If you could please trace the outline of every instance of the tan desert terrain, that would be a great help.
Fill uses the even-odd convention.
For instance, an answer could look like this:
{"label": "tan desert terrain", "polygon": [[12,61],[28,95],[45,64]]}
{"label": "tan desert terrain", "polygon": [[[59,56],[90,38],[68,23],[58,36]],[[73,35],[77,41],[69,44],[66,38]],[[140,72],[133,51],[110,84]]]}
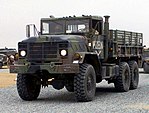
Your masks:
{"label": "tan desert terrain", "polygon": [[16,81],[15,82],[16,74],[4,73],[0,73],[0,88],[5,88],[10,86],[15,85]]}

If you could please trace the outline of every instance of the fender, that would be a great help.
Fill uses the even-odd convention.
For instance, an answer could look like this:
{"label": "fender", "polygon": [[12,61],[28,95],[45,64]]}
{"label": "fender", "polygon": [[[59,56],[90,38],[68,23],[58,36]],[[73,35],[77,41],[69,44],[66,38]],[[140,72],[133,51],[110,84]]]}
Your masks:
{"label": "fender", "polygon": [[92,53],[90,52],[77,52],[76,54],[80,55],[80,59],[78,61],[79,64],[81,64],[85,63],[90,64],[94,67],[96,74],[96,81],[99,82],[102,80],[101,71],[102,73],[102,68],[101,63],[97,54],[93,52]]}

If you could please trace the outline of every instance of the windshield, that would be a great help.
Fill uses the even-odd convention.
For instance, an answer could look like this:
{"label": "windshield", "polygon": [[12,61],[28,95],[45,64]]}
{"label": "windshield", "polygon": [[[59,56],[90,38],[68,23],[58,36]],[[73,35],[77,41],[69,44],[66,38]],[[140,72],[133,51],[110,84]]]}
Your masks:
{"label": "windshield", "polygon": [[46,21],[42,22],[42,34],[57,34],[64,33],[64,25],[65,27],[64,21],[60,20],[56,20],[58,21]]}
{"label": "windshield", "polygon": [[82,33],[89,32],[89,20],[87,19],[82,19],[80,20],[57,20],[45,21],[47,20],[43,21],[42,22],[41,26],[42,28],[42,34],[58,34],[73,33]]}
{"label": "windshield", "polygon": [[66,24],[66,33],[82,33],[89,32],[89,21],[87,20],[69,20],[71,21],[67,21]]}

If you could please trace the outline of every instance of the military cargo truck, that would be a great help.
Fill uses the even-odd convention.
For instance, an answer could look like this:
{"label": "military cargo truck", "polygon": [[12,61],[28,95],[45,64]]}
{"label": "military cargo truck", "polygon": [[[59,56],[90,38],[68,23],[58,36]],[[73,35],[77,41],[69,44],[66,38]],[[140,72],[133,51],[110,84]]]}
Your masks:
{"label": "military cargo truck", "polygon": [[139,80],[139,76],[138,65],[140,65],[142,58],[141,56],[143,47],[143,37],[142,33],[131,32],[127,31],[117,30],[109,30],[109,16],[104,16],[105,20],[104,18],[99,16],[87,16],[83,15],[80,17],[75,17],[77,16],[69,17],[55,18],[51,16],[50,18],[42,18],[40,31],[39,33],[34,25],[27,25],[27,36],[28,38],[18,43],[18,48],[19,56],[18,63],[10,67],[10,73],[18,73],[17,80],[17,88],[19,96],[24,100],[34,100],[38,97],[40,92],[41,86],[45,87],[51,84],[54,88],[59,90],[65,87],[69,92],[74,92],[77,101],[90,101],[94,99],[96,88],[96,84],[105,79],[108,83],[114,83],[116,90],[124,92],[128,91],[131,89],[136,89],[138,85]]}
{"label": "military cargo truck", "polygon": [[17,53],[16,49],[10,48],[5,48],[7,47],[3,48],[0,48],[0,67],[1,69],[3,65],[4,66],[12,65],[16,59],[16,55]]}
{"label": "military cargo truck", "polygon": [[4,66],[6,66],[8,62],[8,57],[6,55],[2,54],[0,54],[0,69]]}
{"label": "military cargo truck", "polygon": [[142,67],[143,67],[145,73],[149,73],[149,48],[144,48],[143,51],[143,63]]}

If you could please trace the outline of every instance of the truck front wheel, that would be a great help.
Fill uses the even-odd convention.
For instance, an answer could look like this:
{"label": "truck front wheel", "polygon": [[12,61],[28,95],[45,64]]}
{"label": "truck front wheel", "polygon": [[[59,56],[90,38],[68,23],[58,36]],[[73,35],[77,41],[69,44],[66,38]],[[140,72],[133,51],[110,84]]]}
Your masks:
{"label": "truck front wheel", "polygon": [[119,91],[124,91],[125,92],[129,91],[131,79],[130,73],[130,69],[128,63],[124,62],[121,62],[119,65],[119,74],[115,80],[114,84],[116,89]]}
{"label": "truck front wheel", "polygon": [[20,97],[24,100],[30,101],[32,100],[36,100],[39,95],[41,87],[41,83],[40,79],[35,76],[27,74],[18,74],[17,79],[17,90]]}
{"label": "truck front wheel", "polygon": [[131,61],[129,62],[128,63],[130,68],[131,80],[130,89],[136,89],[138,87],[139,79],[139,73],[138,66],[136,61]]}
{"label": "truck front wheel", "polygon": [[96,86],[96,78],[95,71],[92,65],[87,64],[84,64],[80,65],[80,71],[78,75],[74,76],[74,91],[77,101],[89,101],[93,100],[94,96],[95,96]]}

